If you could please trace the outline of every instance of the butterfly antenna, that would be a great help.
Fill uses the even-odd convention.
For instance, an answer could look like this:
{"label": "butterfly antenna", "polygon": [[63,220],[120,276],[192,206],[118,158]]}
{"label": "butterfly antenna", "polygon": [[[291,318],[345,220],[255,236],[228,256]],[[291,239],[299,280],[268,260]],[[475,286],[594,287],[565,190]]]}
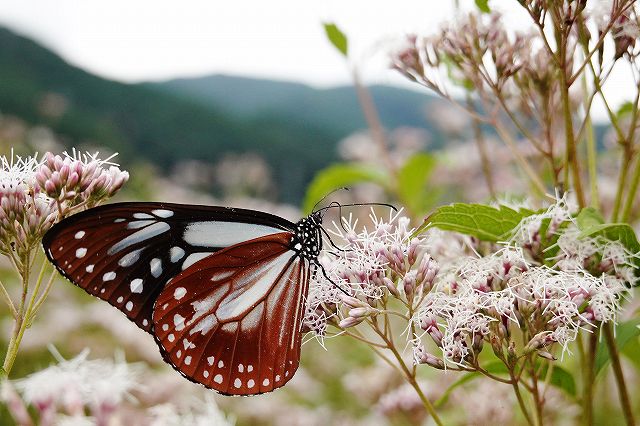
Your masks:
{"label": "butterfly antenna", "polygon": [[337,208],[341,209],[342,207],[361,206],[377,206],[388,207],[397,212],[399,210],[394,206],[387,203],[357,203],[341,204],[336,202],[332,202],[332,203],[324,207],[317,210],[317,212],[323,211],[327,210],[331,208]]}
{"label": "butterfly antenna", "polygon": [[[312,212],[315,212],[316,211],[316,207],[321,203],[327,198],[331,195],[338,191],[344,190],[349,191],[349,188],[345,187],[339,187],[341,188],[337,188],[331,191],[321,198],[314,206],[312,210]],[[319,209],[322,210],[324,209]]]}

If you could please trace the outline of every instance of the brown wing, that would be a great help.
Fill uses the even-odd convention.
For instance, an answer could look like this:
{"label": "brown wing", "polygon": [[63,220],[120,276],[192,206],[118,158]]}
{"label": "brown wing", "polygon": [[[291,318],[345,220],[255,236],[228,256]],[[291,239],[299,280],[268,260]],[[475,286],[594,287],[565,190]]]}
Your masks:
{"label": "brown wing", "polygon": [[152,308],[158,295],[168,280],[198,260],[222,248],[263,235],[276,233],[294,226],[289,221],[265,213],[240,209],[210,206],[183,205],[167,203],[142,203],[135,202],[104,205],[70,216],[54,226],[44,237],[43,246],[49,259],[65,277],[89,293],[106,301],[120,310],[140,327],[147,331],[151,328]]}
{"label": "brown wing", "polygon": [[293,376],[299,365],[302,323],[309,278],[309,264],[289,247],[293,235],[287,231],[254,239],[224,249],[201,260],[178,275],[165,287],[158,297],[153,314],[154,334],[166,361],[186,377],[224,394],[249,395],[267,392],[284,385]]}

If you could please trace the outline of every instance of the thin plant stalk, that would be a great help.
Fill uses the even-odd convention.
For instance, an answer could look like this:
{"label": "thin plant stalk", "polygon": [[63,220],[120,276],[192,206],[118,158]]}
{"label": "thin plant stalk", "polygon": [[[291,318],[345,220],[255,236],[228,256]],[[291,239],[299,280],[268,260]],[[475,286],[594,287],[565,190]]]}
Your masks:
{"label": "thin plant stalk", "polygon": [[627,388],[621,366],[619,353],[616,344],[612,325],[609,323],[603,325],[605,340],[609,353],[619,393],[619,397],[627,426],[632,426],[636,424],[635,422]]}

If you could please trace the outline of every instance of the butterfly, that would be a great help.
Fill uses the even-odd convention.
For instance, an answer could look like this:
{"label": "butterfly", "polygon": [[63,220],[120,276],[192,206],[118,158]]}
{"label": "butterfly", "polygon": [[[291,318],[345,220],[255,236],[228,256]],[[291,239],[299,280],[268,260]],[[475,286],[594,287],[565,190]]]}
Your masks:
{"label": "butterfly", "polygon": [[251,395],[269,392],[282,386],[292,378],[299,365],[306,297],[311,274],[320,266],[317,259],[322,247],[322,219],[326,206],[295,223],[268,213],[236,208],[149,202],[127,202],[100,206],[67,217],[51,228],[42,241],[47,257],[66,278],[92,295],[106,301],[121,311],[139,327],[153,335],[166,362],[188,379],[224,394],[235,395]]}

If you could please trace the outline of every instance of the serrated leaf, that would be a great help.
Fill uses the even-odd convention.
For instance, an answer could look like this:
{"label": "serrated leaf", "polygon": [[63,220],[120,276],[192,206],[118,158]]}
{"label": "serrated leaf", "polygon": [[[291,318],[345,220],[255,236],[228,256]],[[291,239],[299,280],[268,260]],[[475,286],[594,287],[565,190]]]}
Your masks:
{"label": "serrated leaf", "polygon": [[432,215],[425,219],[425,223],[415,233],[420,233],[431,227],[436,227],[440,229],[457,232],[476,237],[481,240],[494,242],[506,239],[523,218],[530,215],[529,211],[517,211],[505,206],[494,207],[481,204],[469,204],[458,203],[438,208]]}
{"label": "serrated leaf", "polygon": [[316,203],[332,191],[339,188],[363,182],[373,182],[385,187],[389,181],[388,175],[377,168],[360,164],[339,164],[324,169],[318,172],[308,187],[303,204],[303,212],[310,213]]}
{"label": "serrated leaf", "polygon": [[[622,352],[627,344],[635,337],[640,336],[640,330],[638,327],[640,324],[640,318],[635,318],[617,325],[615,331],[615,344],[619,351]],[[603,341],[599,343],[596,355],[595,364],[595,372],[596,376],[610,361],[610,358],[606,343]]]}
{"label": "serrated leaf", "polygon": [[486,13],[491,13],[491,10],[488,4],[488,0],[475,0],[475,3],[477,7],[481,12]]}
{"label": "serrated leaf", "polygon": [[348,41],[346,35],[333,23],[324,23],[324,27],[327,37],[334,47],[346,57],[348,53]]}
{"label": "serrated leaf", "polygon": [[435,198],[435,190],[428,188],[426,184],[434,169],[436,164],[436,160],[432,155],[425,153],[418,153],[409,158],[402,168],[398,171],[398,196],[402,204],[406,206],[415,214],[424,212],[428,209]]}

